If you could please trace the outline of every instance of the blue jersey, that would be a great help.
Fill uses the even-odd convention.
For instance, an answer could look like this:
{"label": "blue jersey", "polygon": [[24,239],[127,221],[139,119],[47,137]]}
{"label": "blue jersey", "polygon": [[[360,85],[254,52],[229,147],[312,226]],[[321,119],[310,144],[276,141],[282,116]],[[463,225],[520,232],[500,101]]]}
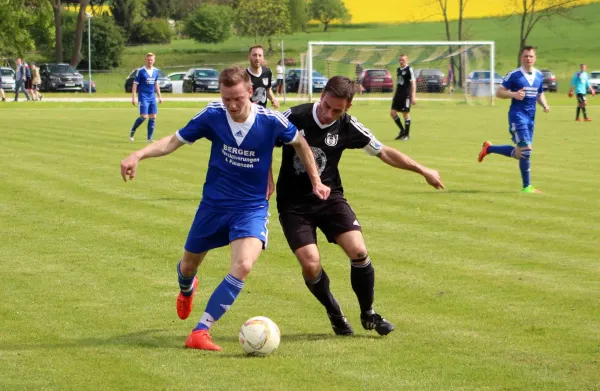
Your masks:
{"label": "blue jersey", "polygon": [[201,138],[206,138],[212,142],[211,151],[201,205],[206,207],[222,210],[239,211],[265,208],[268,204],[266,198],[268,175],[271,165],[274,146],[281,142],[287,144],[293,142],[297,136],[297,128],[279,113],[251,103],[251,114],[243,124],[234,122],[222,102],[211,102],[176,134],[181,142],[192,143]]}
{"label": "blue jersey", "polygon": [[137,84],[137,89],[138,97],[139,101],[155,101],[155,85],[159,77],[159,73],[158,69],[154,68],[150,70],[146,69],[146,67],[142,67],[137,70],[134,81],[134,83]]}
{"label": "blue jersey", "polygon": [[571,81],[571,87],[575,88],[575,93],[578,94],[586,94],[588,90],[590,87],[589,80],[587,72],[576,72],[573,77]]}
{"label": "blue jersey", "polygon": [[521,89],[525,89],[525,98],[520,101],[513,98],[511,104],[509,111],[509,122],[514,123],[533,123],[536,111],[536,104],[538,96],[543,93],[543,76],[541,72],[535,69],[530,74],[521,67],[507,74],[502,81],[502,86],[508,90],[514,92],[520,91]]}

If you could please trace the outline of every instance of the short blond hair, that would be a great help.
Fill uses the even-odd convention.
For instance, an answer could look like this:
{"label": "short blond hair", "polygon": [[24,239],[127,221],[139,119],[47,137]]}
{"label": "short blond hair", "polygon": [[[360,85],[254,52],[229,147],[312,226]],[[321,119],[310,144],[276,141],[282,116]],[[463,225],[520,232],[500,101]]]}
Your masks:
{"label": "short blond hair", "polygon": [[148,52],[145,56],[146,58],[151,57],[155,57],[155,54],[151,52]]}

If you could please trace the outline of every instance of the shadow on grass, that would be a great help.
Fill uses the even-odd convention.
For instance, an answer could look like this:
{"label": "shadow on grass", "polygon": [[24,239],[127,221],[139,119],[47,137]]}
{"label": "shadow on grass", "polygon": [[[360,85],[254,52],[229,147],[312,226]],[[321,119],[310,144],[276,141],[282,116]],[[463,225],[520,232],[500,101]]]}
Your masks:
{"label": "shadow on grass", "polygon": [[426,191],[406,192],[406,194],[432,195],[458,195],[481,194],[518,194],[518,191],[499,191],[491,190],[493,191],[483,190],[475,190],[469,189],[461,190],[445,189],[447,190],[431,191]]}

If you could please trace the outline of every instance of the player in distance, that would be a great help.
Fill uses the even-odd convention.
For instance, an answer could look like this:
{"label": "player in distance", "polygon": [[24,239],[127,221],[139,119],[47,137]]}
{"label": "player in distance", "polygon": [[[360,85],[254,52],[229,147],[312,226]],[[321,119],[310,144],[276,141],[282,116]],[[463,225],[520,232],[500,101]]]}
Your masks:
{"label": "player in distance", "polygon": [[385,335],[394,330],[393,324],[384,319],[373,310],[375,278],[374,270],[367,252],[359,221],[345,198],[338,166],[343,152],[347,149],[362,149],[371,156],[376,156],[383,162],[393,167],[415,172],[423,176],[428,184],[437,189],[444,189],[438,172],[423,166],[395,149],[382,145],[367,128],[346,112],[351,108],[356,86],[353,80],[343,76],[333,76],[327,83],[318,102],[298,105],[283,113],[289,121],[302,131],[313,152],[322,183],[331,188],[331,194],[327,201],[312,194],[310,176],[296,151],[288,146],[282,147],[282,162],[277,183],[277,206],[281,225],[289,245],[300,263],[306,286],[315,297],[325,308],[334,331],[338,335],[353,335],[353,330],[330,290],[330,280],[321,264],[316,233],[317,227],[323,232],[329,242],[338,244],[350,260],[351,284],[359,302],[361,322],[364,328]]}
{"label": "player in distance", "polygon": [[148,118],[147,131],[147,141],[152,143],[156,119],[158,110],[156,96],[158,97],[158,102],[162,104],[162,99],[160,89],[158,82],[159,73],[158,69],[154,68],[155,56],[153,53],[147,53],[145,59],[145,66],[138,69],[135,76],[132,87],[132,106],[139,106],[139,115],[130,131],[129,140],[133,142],[136,129]]}
{"label": "player in distance", "polygon": [[212,294],[199,322],[185,342],[188,348],[219,351],[220,347],[212,342],[209,332],[212,325],[221,318],[230,307],[242,289],[246,278],[267,242],[268,205],[267,194],[268,173],[271,166],[273,150],[276,143],[284,143],[294,149],[307,169],[312,185],[312,191],[318,199],[327,199],[331,189],[321,183],[310,147],[294,125],[281,114],[251,103],[252,86],[246,70],[240,67],[232,67],[222,71],[219,76],[220,90],[222,101],[209,104],[176,133],[133,153],[121,162],[121,175],[125,181],[134,179],[139,160],[168,155],[185,144],[191,144],[202,137],[210,140],[212,144],[203,195],[185,243],[183,257],[177,266],[178,282],[181,290],[177,300],[177,314],[182,319],[186,319],[192,311],[193,299],[198,283],[196,276],[198,268],[210,250],[231,244],[231,264],[229,272]]}
{"label": "player in distance", "polygon": [[497,97],[503,99],[512,99],[508,114],[509,130],[513,143],[517,146],[509,145],[492,145],[490,141],[485,141],[477,159],[480,163],[489,154],[497,154],[518,160],[522,179],[522,193],[541,193],[531,183],[530,173],[532,149],[535,122],[536,104],[540,104],[543,108],[544,112],[548,113],[550,109],[543,92],[543,76],[541,72],[534,68],[536,57],[536,49],[532,46],[525,46],[521,53],[521,67],[507,74],[504,78],[496,93]]}
{"label": "player in distance", "polygon": [[251,98],[252,102],[264,107],[267,105],[267,99],[270,101],[275,109],[279,108],[279,101],[274,97],[272,89],[272,73],[270,69],[265,66],[264,51],[263,47],[260,45],[250,47],[248,55],[249,66],[246,70],[250,78],[253,89],[253,93]]}
{"label": "player in distance", "polygon": [[[587,112],[586,108],[587,102],[586,96],[588,89],[594,97],[596,93],[589,83],[589,77],[587,73],[587,64],[580,64],[580,72],[576,72],[572,77],[571,84],[568,96],[572,98],[574,90],[576,95],[578,104],[576,112],[576,121],[579,122],[585,121],[586,122],[591,122],[591,118],[587,118]],[[583,115],[583,120],[580,119],[580,113],[584,114]]]}
{"label": "player in distance", "polygon": [[[396,90],[392,102],[390,115],[400,130],[396,140],[408,141],[410,137],[410,130],[411,124],[410,111],[411,105],[416,104],[416,80],[413,69],[408,63],[408,58],[406,54],[401,54],[399,58],[400,67],[397,70],[397,81]],[[401,112],[405,122],[403,126],[397,112]]]}

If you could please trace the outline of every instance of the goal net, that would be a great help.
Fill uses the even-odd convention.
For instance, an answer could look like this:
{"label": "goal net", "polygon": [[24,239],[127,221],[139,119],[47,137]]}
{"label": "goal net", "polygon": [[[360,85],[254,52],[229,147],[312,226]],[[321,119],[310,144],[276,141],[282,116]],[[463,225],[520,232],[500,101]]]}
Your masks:
{"label": "goal net", "polygon": [[309,42],[307,52],[301,55],[298,79],[295,88],[300,98],[309,101],[318,96],[326,80],[335,75],[349,76],[357,82],[357,100],[386,100],[391,98],[397,82],[396,69],[400,67],[399,56],[404,53],[415,73],[417,101],[458,101],[493,105],[495,92],[501,80],[494,67],[494,42],[471,41],[425,42]]}

